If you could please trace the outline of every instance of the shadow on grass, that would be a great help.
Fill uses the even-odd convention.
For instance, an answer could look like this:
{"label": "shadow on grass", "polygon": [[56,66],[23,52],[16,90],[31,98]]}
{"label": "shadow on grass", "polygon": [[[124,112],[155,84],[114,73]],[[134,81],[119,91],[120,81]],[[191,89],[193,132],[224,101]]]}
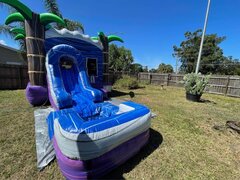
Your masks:
{"label": "shadow on grass", "polygon": [[118,167],[100,179],[124,179],[123,174],[126,173],[127,173],[134,169],[141,161],[142,160],[146,158],[151,154],[160,146],[163,141],[163,137],[159,132],[154,130],[155,129],[150,128],[150,135],[149,142],[134,156],[128,160],[123,164]]}
{"label": "shadow on grass", "polygon": [[113,98],[123,96],[129,95],[131,98],[135,97],[135,95],[143,95],[145,94],[135,93],[131,90],[127,93],[128,92],[124,92],[116,90],[112,90],[112,91],[109,95],[110,98]]}
{"label": "shadow on grass", "polygon": [[116,97],[129,95],[130,94],[125,92],[114,90],[113,90],[109,93],[109,97]]}
{"label": "shadow on grass", "polygon": [[204,103],[217,104],[216,102],[204,99],[201,98],[200,101],[200,103]]}

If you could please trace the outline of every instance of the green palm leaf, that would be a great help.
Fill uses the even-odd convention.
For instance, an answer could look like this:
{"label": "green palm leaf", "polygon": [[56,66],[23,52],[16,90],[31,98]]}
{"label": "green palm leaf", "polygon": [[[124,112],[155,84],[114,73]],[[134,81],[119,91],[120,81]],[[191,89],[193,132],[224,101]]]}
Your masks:
{"label": "green palm leaf", "polygon": [[102,32],[98,32],[98,36],[100,37],[104,37],[106,35]]}
{"label": "green palm leaf", "polygon": [[11,31],[10,32],[14,33],[15,34],[21,34],[26,35],[25,30],[22,28],[13,28],[9,30]]}
{"label": "green palm leaf", "polygon": [[20,22],[24,22],[25,18],[24,17],[21,13],[17,12],[15,13],[13,13],[8,16],[5,21],[6,26],[7,25],[13,22],[20,21]]}
{"label": "green palm leaf", "polygon": [[0,0],[0,2],[7,4],[12,7],[16,9],[18,12],[22,14],[25,19],[32,19],[32,12],[29,8],[19,1],[17,0]]}
{"label": "green palm leaf", "polygon": [[105,34],[102,32],[98,32],[98,35],[101,42],[105,42],[104,41]]}
{"label": "green palm leaf", "polygon": [[25,37],[26,36],[20,33],[18,34],[14,37],[15,40],[24,39]]}
{"label": "green palm leaf", "polygon": [[51,13],[44,13],[40,14],[40,21],[42,25],[47,25],[47,24],[55,22],[60,24],[64,26],[65,26],[65,23],[63,19],[56,15]]}
{"label": "green palm leaf", "polygon": [[108,41],[109,43],[113,41],[118,41],[123,43],[124,42],[119,36],[113,35],[109,35],[108,37]]}

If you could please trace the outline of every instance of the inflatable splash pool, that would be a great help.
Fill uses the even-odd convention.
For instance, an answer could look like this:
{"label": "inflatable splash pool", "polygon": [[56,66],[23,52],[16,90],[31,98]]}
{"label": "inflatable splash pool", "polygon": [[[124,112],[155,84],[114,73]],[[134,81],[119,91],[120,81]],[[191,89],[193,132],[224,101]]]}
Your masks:
{"label": "inflatable splash pool", "polygon": [[49,131],[49,137],[53,142],[59,166],[64,176],[68,179],[77,179],[96,178],[102,176],[124,162],[138,152],[147,141],[149,136],[150,119],[151,113],[147,107],[133,102],[103,101],[103,91],[91,87],[86,71],[86,66],[83,62],[82,54],[75,48],[69,45],[60,44],[51,48],[48,52],[46,61],[47,77],[50,102],[56,111],[51,112],[47,119]]}

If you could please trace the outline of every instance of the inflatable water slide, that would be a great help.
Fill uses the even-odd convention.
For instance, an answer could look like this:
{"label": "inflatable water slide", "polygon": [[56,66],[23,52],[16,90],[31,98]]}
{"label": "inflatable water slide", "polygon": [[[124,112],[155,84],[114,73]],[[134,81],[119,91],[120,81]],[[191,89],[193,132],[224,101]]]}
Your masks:
{"label": "inflatable water slide", "polygon": [[[99,88],[93,88],[102,81],[102,71],[103,67],[102,58],[102,47],[100,42],[92,40],[89,37],[78,32],[72,32],[65,29],[60,31],[51,28],[47,33],[45,44],[47,54],[46,59],[46,64],[47,78],[49,98],[52,106],[55,110],[50,113],[47,119],[49,136],[54,146],[58,163],[62,173],[67,179],[79,179],[98,178],[104,175],[124,162],[134,155],[147,143],[149,136],[149,132],[151,112],[147,107],[130,101],[123,102],[116,100],[103,100],[104,92]],[[93,78],[89,76],[88,60],[94,60],[96,66]],[[94,78],[94,81],[89,81]]]}
{"label": "inflatable water slide", "polygon": [[[26,44],[28,67],[29,83],[26,89],[26,98],[31,105],[38,106],[42,106],[49,100],[53,109],[48,107],[47,115],[39,111],[35,111],[35,123],[37,158],[43,157],[43,161],[40,161],[41,167],[45,167],[50,161],[47,155],[51,155],[51,161],[54,156],[52,149],[53,144],[58,163],[62,173],[67,179],[80,179],[97,178],[101,177],[127,160],[135,154],[147,143],[149,136],[150,119],[151,113],[147,107],[130,101],[124,102],[117,100],[106,100],[104,83],[108,76],[108,48],[109,43],[116,40],[122,42],[121,38],[113,35],[105,36],[103,32],[100,32],[97,37],[90,38],[79,31],[70,31],[66,29],[58,30],[52,28],[51,23],[56,23],[64,27],[66,26],[65,21],[60,17],[52,13],[36,13],[18,0],[0,0],[0,2],[8,5],[17,10],[6,18],[5,25],[15,22],[23,22],[24,27],[14,27],[10,30],[15,35],[15,40],[24,40]],[[48,128],[49,139],[44,139]],[[43,124],[40,123],[39,119],[44,119]]]}

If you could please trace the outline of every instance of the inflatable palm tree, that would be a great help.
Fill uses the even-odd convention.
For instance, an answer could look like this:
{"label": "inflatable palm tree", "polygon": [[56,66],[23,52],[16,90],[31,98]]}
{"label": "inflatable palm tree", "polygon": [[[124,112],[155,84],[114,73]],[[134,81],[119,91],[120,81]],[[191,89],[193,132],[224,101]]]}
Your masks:
{"label": "inflatable palm tree", "polygon": [[24,22],[24,28],[14,28],[10,31],[16,34],[15,39],[17,40],[21,39],[25,39],[27,49],[28,67],[29,78],[31,86],[42,86],[46,85],[45,64],[45,53],[44,46],[45,30],[48,25],[53,22],[58,23],[64,25],[64,21],[58,16],[54,14],[50,13],[46,13],[38,14],[33,12],[26,6],[22,3],[17,0],[0,0],[0,3],[4,3],[10,6],[18,11],[11,14],[6,18],[5,24],[8,25],[14,22]]}
{"label": "inflatable palm tree", "polygon": [[102,32],[99,32],[98,35],[98,37],[92,37],[93,40],[100,40],[101,44],[102,42],[103,48],[103,52],[104,64],[103,62],[104,66],[104,84],[105,82],[108,86],[109,84],[109,43],[113,41],[118,41],[123,43],[124,41],[119,37],[115,35],[111,35],[107,36]]}

